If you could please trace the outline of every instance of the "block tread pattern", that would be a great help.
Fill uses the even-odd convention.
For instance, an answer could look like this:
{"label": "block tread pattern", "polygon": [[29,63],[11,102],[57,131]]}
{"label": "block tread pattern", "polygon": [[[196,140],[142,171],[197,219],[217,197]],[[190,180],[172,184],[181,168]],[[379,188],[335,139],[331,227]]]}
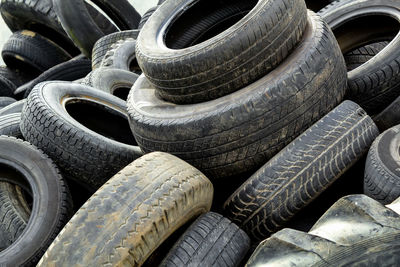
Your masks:
{"label": "block tread pattern", "polygon": [[186,163],[168,154],[156,152],[142,157],[126,167],[111,179],[82,206],[59,235],[44,256],[38,266],[49,266],[74,265],[79,264],[97,266],[108,266],[121,265],[140,266],[153,251],[171,234],[178,228],[192,218],[206,212],[210,209],[213,192],[212,184],[203,174]]}
{"label": "block tread pattern", "polygon": [[177,242],[160,265],[161,267],[196,266],[239,266],[250,246],[250,240],[246,233],[237,226],[222,216],[213,212],[209,212],[198,218],[188,229]]}
{"label": "block tread pattern", "polygon": [[244,229],[254,239],[261,240],[277,230],[300,210],[313,200],[321,193],[367,152],[370,146],[379,133],[377,128],[370,117],[356,104],[350,101],[346,101],[324,117],[285,148],[267,163],[244,183],[225,203],[227,217]]}

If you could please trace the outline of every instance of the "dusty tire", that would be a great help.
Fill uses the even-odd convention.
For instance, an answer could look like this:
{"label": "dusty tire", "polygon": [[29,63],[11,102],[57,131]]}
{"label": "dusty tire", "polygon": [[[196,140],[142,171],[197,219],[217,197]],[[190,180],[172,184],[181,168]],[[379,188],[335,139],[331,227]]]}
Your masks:
{"label": "dusty tire", "polygon": [[400,215],[389,206],[385,207],[364,195],[351,195],[340,199],[324,214],[309,233],[288,229],[282,230],[261,243],[248,261],[246,266],[274,266],[278,261],[281,266],[289,266],[295,261],[297,266],[396,266],[400,260]]}
{"label": "dusty tire", "polygon": [[318,196],[367,152],[374,139],[378,136],[379,132],[372,120],[358,105],[350,101],[345,101],[302,134],[262,167],[228,198],[224,206],[227,217],[237,224],[256,240],[262,240],[280,228],[298,212]]}
{"label": "dusty tire", "polygon": [[61,25],[53,8],[52,0],[31,0],[27,1],[13,0],[2,0],[0,6],[0,11],[4,21],[10,29],[10,30],[14,32],[22,30],[28,30],[36,32],[45,37],[50,39],[62,47],[72,55],[76,55],[79,51],[67,35]]}
{"label": "dusty tire", "polygon": [[33,200],[33,204],[29,221],[25,229],[17,239],[7,248],[0,252],[0,266],[18,266],[35,265],[53,240],[70,217],[72,209],[69,192],[57,168],[51,160],[40,150],[28,143],[21,140],[10,137],[2,136],[0,139],[0,159],[2,166],[2,175],[0,180],[13,183],[17,182],[25,184],[29,189]]}
{"label": "dusty tire", "polygon": [[50,40],[31,31],[23,30],[14,33],[3,46],[2,55],[4,62],[10,67],[20,69],[27,72],[37,73],[39,74],[56,65],[71,59],[71,56],[59,46]]}
{"label": "dusty tire", "polygon": [[98,266],[103,264],[141,266],[155,249],[176,230],[195,217],[208,211],[211,206],[213,192],[212,183],[200,172],[186,163],[173,156],[163,153],[153,153],[144,156],[130,164],[113,177],[86,202],[65,227],[62,232],[48,250],[37,266],[66,265],[70,266],[78,264]]}
{"label": "dusty tire", "polygon": [[155,85],[162,97],[168,101],[181,104],[197,103],[218,98],[236,91],[259,79],[275,68],[290,54],[301,39],[307,23],[307,11],[303,0],[265,1],[221,1],[213,3],[199,2],[194,3],[186,0],[165,1],[149,19],[141,31],[137,40],[136,56],[140,67],[151,83]]}
{"label": "dusty tire", "polygon": [[105,68],[98,68],[91,72],[81,83],[81,84],[89,86],[103,91],[109,93],[122,99],[126,101],[128,95],[131,88],[139,76],[131,72],[119,69]]}
{"label": "dusty tire", "polygon": [[22,190],[20,187],[10,183],[4,182],[0,182],[0,234],[2,237],[0,240],[0,251],[4,250],[12,244],[22,233],[28,223],[31,211],[23,195]]}
{"label": "dusty tire", "polygon": [[399,197],[400,197],[400,163],[399,165],[400,159],[399,151],[400,145],[400,124],[387,130],[378,137],[374,142],[369,151],[365,166],[364,185],[364,193],[374,199],[384,204],[390,203]]}
{"label": "dusty tire", "polygon": [[20,129],[21,113],[14,113],[12,114],[0,116],[0,135],[12,136],[21,139],[23,139],[23,137]]}
{"label": "dusty tire", "polygon": [[[319,12],[322,17],[329,25],[335,34],[344,54],[363,45],[381,41],[391,40],[389,43],[381,52],[361,66],[353,70],[348,73],[348,88],[346,94],[348,99],[355,101],[371,115],[379,112],[390,104],[399,95],[400,81],[400,56],[398,52],[400,48],[400,35],[398,35],[400,19],[400,3],[392,0],[351,1],[341,0],[333,3]],[[373,21],[375,23],[364,23]]]}
{"label": "dusty tire", "polygon": [[21,113],[23,108],[23,106],[26,102],[26,100],[19,100],[21,101],[14,102],[10,104],[5,107],[0,109],[0,116],[8,115],[10,114],[17,113]]}
{"label": "dusty tire", "polygon": [[250,247],[250,240],[246,233],[237,226],[221,215],[213,212],[209,212],[199,217],[185,232],[166,256],[160,266],[164,267],[193,266],[224,266],[228,267],[233,266],[239,266]]}
{"label": "dusty tire", "polygon": [[[64,29],[65,29],[69,36],[79,48],[83,54],[90,58],[94,44],[102,37],[118,30],[108,19],[104,24],[109,24],[109,26],[103,27],[96,22],[91,15],[88,8],[83,0],[72,0],[68,1],[60,0],[53,0],[54,7]],[[127,30],[136,29],[137,26],[140,20],[140,16],[130,3],[126,0],[94,0],[93,2],[107,14],[120,30]],[[105,30],[101,28],[107,28]]]}
{"label": "dusty tire", "polygon": [[73,81],[77,79],[85,77],[91,70],[91,63],[89,59],[80,57],[77,57],[70,60],[57,65],[47,70],[41,74],[33,80],[16,89],[14,93],[17,96],[21,98],[27,98],[29,94],[36,85],[42,82],[55,80],[66,81]]}
{"label": "dusty tire", "polygon": [[346,85],[346,71],[343,57],[331,31],[321,19],[313,13],[309,13],[309,25],[299,46],[279,67],[260,80],[230,95],[208,102],[189,105],[176,105],[159,99],[156,95],[156,90],[143,75],[138,78],[133,87],[128,98],[128,106],[131,128],[139,145],[145,152],[162,151],[177,155],[205,173],[211,179],[226,177],[251,171],[261,166],[296,137],[327,113],[342,101]]}
{"label": "dusty tire", "polygon": [[6,97],[0,96],[0,109],[2,109],[10,105],[11,104],[15,103],[16,101],[15,99],[10,97]]}
{"label": "dusty tire", "polygon": [[153,14],[156,10],[158,7],[159,6],[155,6],[153,7],[152,7],[145,12],[142,17],[139,23],[138,28],[139,30],[143,28],[144,25]]}
{"label": "dusty tire", "polygon": [[134,72],[140,75],[142,72],[137,62],[135,53],[136,41],[132,38],[126,38],[128,39],[121,40],[112,45],[105,55],[100,65],[100,67],[119,69]]}
{"label": "dusty tire", "polygon": [[92,69],[94,70],[99,67],[105,55],[110,49],[112,45],[121,40],[124,40],[130,38],[137,39],[139,32],[138,30],[130,30],[126,31],[116,32],[105,36],[98,40],[95,44],[93,48],[92,55]]}
{"label": "dusty tire", "polygon": [[39,85],[32,90],[23,109],[20,128],[24,138],[43,150],[53,159],[63,172],[79,180],[92,188],[97,189],[122,168],[143,154],[137,145],[129,128],[125,101],[106,93],[87,86],[65,82],[47,82]]}

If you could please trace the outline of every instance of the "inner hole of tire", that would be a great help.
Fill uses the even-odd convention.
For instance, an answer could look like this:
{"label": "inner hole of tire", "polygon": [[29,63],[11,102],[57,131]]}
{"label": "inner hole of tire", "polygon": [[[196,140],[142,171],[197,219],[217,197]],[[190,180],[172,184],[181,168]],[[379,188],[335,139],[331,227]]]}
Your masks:
{"label": "inner hole of tire", "polygon": [[181,49],[195,45],[203,42],[223,32],[235,24],[250,12],[256,5],[259,0],[249,0],[245,1],[239,0],[226,0],[210,1],[200,0],[183,12],[167,29],[164,36],[164,41],[166,46],[172,49]]}
{"label": "inner hole of tire", "polygon": [[76,99],[66,102],[65,107],[69,115],[81,124],[93,131],[105,137],[121,143],[137,146],[137,144],[130,129],[128,121],[125,115],[118,112],[104,105],[79,99]]}
{"label": "inner hole of tire", "polygon": [[30,77],[36,77],[40,75],[41,73],[41,71],[27,62],[19,59],[14,55],[7,54],[3,54],[3,58],[6,63],[8,67],[22,71],[24,73],[28,73]]}
{"label": "inner hole of tire", "polygon": [[129,70],[132,72],[140,75],[142,72],[141,68],[140,68],[138,63],[136,57],[135,58],[131,60],[129,66]]}
{"label": "inner hole of tire", "polygon": [[318,1],[312,0],[306,0],[305,3],[306,1],[307,8],[313,10],[315,12],[316,12],[320,10],[330,4],[332,2],[329,0],[316,0]]}
{"label": "inner hole of tire", "polygon": [[121,99],[126,101],[131,88],[129,87],[119,87],[117,88],[113,91],[113,95]]}
{"label": "inner hole of tire", "polygon": [[369,15],[360,17],[347,21],[343,24],[333,29],[333,31],[341,49],[343,54],[345,54],[361,47],[374,43],[384,41],[391,41],[399,33],[400,25],[396,19],[386,15]]}
{"label": "inner hole of tire", "polygon": [[26,177],[20,172],[11,166],[8,165],[3,163],[0,163],[0,182],[6,182],[14,184],[22,188],[25,193],[24,194],[31,199],[29,199],[32,203],[32,190]]}

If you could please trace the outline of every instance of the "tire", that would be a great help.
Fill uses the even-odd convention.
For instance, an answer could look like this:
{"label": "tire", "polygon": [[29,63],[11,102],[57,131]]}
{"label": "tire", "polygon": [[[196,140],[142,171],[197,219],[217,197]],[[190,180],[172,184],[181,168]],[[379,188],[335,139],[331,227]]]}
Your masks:
{"label": "tire", "polygon": [[131,88],[139,76],[138,75],[128,71],[118,69],[104,68],[98,68],[90,73],[81,84],[95,88],[113,95],[118,97],[125,101],[126,101],[128,95]]}
{"label": "tire", "polygon": [[382,132],[390,128],[399,124],[400,124],[400,97],[397,97],[389,106],[380,113],[374,117],[373,118],[380,131]]}
{"label": "tire", "polygon": [[379,43],[375,43],[361,47],[348,53],[344,56],[348,72],[359,67],[365,63],[370,60],[375,56],[382,50],[387,46],[388,42],[377,42]]}
{"label": "tire", "polygon": [[22,233],[28,223],[31,211],[28,205],[23,196],[22,189],[15,185],[5,182],[0,182],[0,226],[0,235],[1,233],[4,241],[0,240],[0,251],[4,250],[17,240],[17,239]]}
{"label": "tire", "polygon": [[39,74],[56,65],[71,59],[71,56],[64,50],[50,40],[31,31],[23,30],[14,33],[5,44],[3,47],[2,54],[3,59],[7,66],[14,68],[19,68],[24,71]]}
{"label": "tire", "polygon": [[35,78],[35,76],[25,72],[21,72],[21,70],[15,69],[14,70],[9,68],[5,66],[0,66],[0,76],[1,76],[5,78],[15,85],[17,87],[18,87],[26,83]]}
{"label": "tire", "polygon": [[28,224],[25,229],[17,239],[6,249],[0,252],[0,266],[8,266],[35,265],[69,218],[72,208],[69,192],[57,168],[51,160],[41,151],[27,142],[12,137],[0,136],[0,160],[2,163],[2,175],[1,180],[12,181],[18,181],[27,184],[34,203],[32,209]]}
{"label": "tire", "polygon": [[246,266],[274,266],[278,261],[281,266],[289,266],[295,261],[297,266],[396,266],[400,260],[400,215],[389,207],[385,207],[365,195],[351,195],[340,199],[326,212],[314,226],[309,233],[302,232],[290,229],[284,229],[280,231],[261,243],[250,258]]}
{"label": "tire", "polygon": [[93,48],[92,55],[92,69],[94,70],[99,67],[104,57],[107,52],[111,47],[114,44],[118,41],[123,40],[130,38],[137,39],[139,32],[138,30],[128,30],[130,31],[125,31],[117,32],[107,35],[98,40],[95,44]]}
{"label": "tire", "polygon": [[[110,30],[104,31],[99,27],[103,26],[96,23],[91,16],[88,9],[85,5],[85,1],[81,0],[72,0],[68,1],[58,0],[53,0],[53,4],[57,14],[64,28],[70,37],[79,48],[83,54],[90,58],[94,44],[102,37],[115,31],[118,29],[111,27]],[[140,16],[130,3],[126,0],[94,0],[93,2],[107,14],[119,28],[121,30],[127,30],[136,29],[140,20]],[[112,25],[111,21],[107,21],[108,25]]]}
{"label": "tire", "polygon": [[27,98],[29,94],[36,85],[42,82],[55,80],[66,81],[73,81],[77,79],[85,77],[91,70],[91,61],[86,58],[78,57],[70,60],[57,65],[51,68],[44,72],[35,79],[28,83],[18,88],[14,93],[17,97],[22,98]]}
{"label": "tire", "polygon": [[6,107],[11,104],[15,103],[17,101],[13,98],[9,97],[0,97],[0,109],[2,109]]}
{"label": "tire", "polygon": [[125,102],[111,95],[89,87],[77,84],[65,82],[49,82],[41,84],[33,89],[22,112],[20,128],[24,138],[43,150],[52,158],[64,173],[81,181],[94,189],[98,188],[120,170],[142,154],[133,137],[128,124]]}
{"label": "tire", "polygon": [[99,67],[119,69],[134,72],[137,74],[141,74],[142,72],[137,62],[135,53],[136,41],[131,38],[126,39],[118,41],[110,47],[112,48],[107,51]]}
{"label": "tire", "polygon": [[313,13],[309,13],[309,25],[299,46],[277,69],[258,81],[228,96],[204,103],[189,105],[176,105],[160,100],[156,95],[154,87],[144,76],[140,76],[133,86],[128,99],[128,108],[131,128],[139,145],[145,152],[162,151],[174,154],[201,170],[211,179],[228,177],[257,169],[299,135],[342,101],[346,85],[346,71],[343,57],[332,33],[320,18]]}
{"label": "tire", "polygon": [[244,258],[250,246],[250,240],[246,233],[237,226],[222,216],[213,212],[209,212],[199,217],[185,232],[170,251],[163,261],[160,266],[164,267],[183,266],[239,266],[241,262]]}
{"label": "tire", "polygon": [[12,114],[0,116],[0,135],[12,136],[21,139],[23,139],[23,137],[20,129],[21,113],[14,113]]}
{"label": "tire", "polygon": [[139,30],[143,28],[144,25],[153,14],[156,10],[158,7],[159,6],[156,6],[152,7],[145,12],[140,21],[138,27]]}
{"label": "tire", "polygon": [[398,150],[400,147],[400,124],[387,130],[380,135],[374,142],[369,151],[365,165],[364,186],[364,193],[374,199],[384,204],[390,203],[400,197],[400,177],[399,173],[400,163],[399,165],[400,157]]}
{"label": "tire", "polygon": [[12,97],[14,92],[17,88],[16,85],[9,80],[3,76],[0,76],[0,97]]}
{"label": "tire", "polygon": [[0,116],[8,115],[10,114],[17,113],[21,113],[24,105],[26,102],[25,98],[24,100],[19,100],[21,101],[13,102],[11,99],[12,103],[3,108],[0,109]]}
{"label": "tire", "polygon": [[356,103],[346,101],[329,113],[280,152],[253,175],[234,193],[229,197],[224,206],[226,216],[243,229],[255,240],[263,240],[280,228],[297,213],[324,191],[366,153],[379,132],[372,120]]}
{"label": "tire", "polygon": [[[370,114],[377,114],[390,104],[399,95],[400,81],[400,56],[398,52],[400,45],[400,35],[395,36],[398,31],[398,24],[400,21],[400,2],[389,0],[373,0],[365,2],[359,0],[355,1],[340,0],[333,3],[319,12],[322,17],[329,25],[335,34],[344,54],[354,49],[371,43],[391,40],[389,43],[381,52],[361,66],[353,70],[348,73],[348,81],[347,98],[356,102]],[[364,22],[373,20],[374,24]],[[374,17],[379,13],[380,17]]]}
{"label": "tire", "polygon": [[69,266],[80,264],[91,266],[99,266],[103,264],[141,266],[155,249],[174,232],[183,225],[199,215],[208,211],[211,206],[213,192],[212,183],[200,172],[186,163],[173,156],[163,153],[153,153],[144,156],[130,164],[111,179],[98,191],[91,197],[69,222],[37,266]]}
{"label": "tire", "polygon": [[54,10],[53,5],[51,0],[2,0],[0,6],[1,15],[5,22],[12,32],[23,30],[29,30],[37,33],[53,41],[62,47],[72,55],[76,55],[79,51],[67,35],[61,25]]}
{"label": "tire", "polygon": [[[236,91],[261,78],[280,64],[293,50],[300,41],[307,24],[307,11],[303,0],[265,1],[219,1],[211,6],[204,2],[193,3],[185,0],[176,0],[163,3],[148,21],[139,34],[136,53],[138,63],[148,79],[159,91],[160,96],[168,101],[179,104],[199,103],[227,95]],[[161,40],[160,36],[164,36],[164,43],[155,40]]]}

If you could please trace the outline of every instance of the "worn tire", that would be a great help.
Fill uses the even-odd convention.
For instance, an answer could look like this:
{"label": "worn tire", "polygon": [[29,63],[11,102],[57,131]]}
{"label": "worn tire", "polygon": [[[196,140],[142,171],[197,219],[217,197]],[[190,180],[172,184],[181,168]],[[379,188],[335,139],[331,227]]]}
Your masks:
{"label": "worn tire", "polygon": [[348,72],[359,67],[365,63],[370,60],[386,47],[389,42],[383,41],[384,42],[379,42],[367,45],[354,50],[350,52],[345,55],[344,56]]}
{"label": "worn tire", "polygon": [[332,33],[323,21],[313,13],[309,13],[309,25],[299,46],[280,66],[268,75],[254,83],[230,95],[208,102],[190,105],[175,105],[161,100],[156,96],[155,89],[144,76],[140,76],[134,85],[128,98],[128,106],[131,128],[139,145],[145,152],[162,151],[177,155],[205,173],[211,179],[226,177],[254,170],[262,165],[300,134],[341,102],[346,88],[346,71],[343,57]]}
{"label": "worn tire", "polygon": [[72,55],[76,55],[79,51],[67,35],[61,25],[53,8],[52,0],[2,0],[0,6],[1,15],[5,22],[12,32],[23,30],[28,30],[33,31],[53,41],[62,47]]}
{"label": "worn tire", "polygon": [[153,14],[156,10],[158,7],[159,6],[155,6],[153,7],[152,7],[145,12],[142,17],[139,23],[138,28],[139,30],[143,28],[144,25]]}
{"label": "worn tire", "polygon": [[164,267],[193,266],[224,266],[228,267],[233,266],[239,266],[250,247],[250,240],[246,233],[237,226],[221,215],[213,212],[209,212],[199,217],[185,232],[175,244],[163,261],[160,266]]}
{"label": "worn tire", "polygon": [[[335,34],[344,54],[352,50],[361,46],[375,42],[391,40],[389,43],[381,52],[361,66],[353,70],[348,73],[348,81],[347,98],[356,102],[370,114],[375,114],[381,111],[391,103],[396,97],[400,95],[400,55],[398,52],[400,48],[400,35],[397,35],[400,21],[400,2],[391,0],[350,1],[344,0],[338,0],[319,12],[322,17],[329,25]],[[382,16],[374,19],[375,14],[379,14]],[[373,19],[374,23],[368,23]],[[398,23],[393,23],[395,19]]]}
{"label": "worn tire", "polygon": [[15,103],[17,101],[13,98],[9,97],[4,97],[0,96],[0,109],[2,109],[6,107],[11,104]]}
{"label": "worn tire", "polygon": [[17,88],[14,93],[17,97],[22,98],[27,98],[30,93],[34,87],[38,84],[42,82],[55,80],[66,81],[73,81],[77,79],[85,77],[91,70],[91,62],[89,59],[85,58],[79,56],[68,61],[59,64],[47,70],[41,74],[36,78],[28,83],[24,84],[24,85]]}
{"label": "worn tire", "polygon": [[137,39],[139,32],[138,30],[130,30],[126,31],[116,32],[105,36],[98,40],[95,44],[93,48],[92,55],[92,69],[94,70],[100,66],[101,62],[106,54],[113,44],[114,44],[118,41],[123,40],[130,38]]}
{"label": "worn tire", "polygon": [[96,88],[105,92],[109,93],[122,99],[126,101],[128,95],[131,88],[139,76],[131,72],[119,69],[105,68],[98,68],[88,74],[84,80],[81,84]]}
{"label": "worn tire", "polygon": [[0,266],[30,266],[35,265],[53,240],[70,217],[72,209],[70,195],[67,187],[53,162],[41,151],[32,145],[21,140],[12,137],[0,136],[0,160],[2,164],[2,172],[1,181],[25,183],[29,189],[33,200],[33,205],[28,223],[25,229],[17,239],[6,249],[0,252]]}
{"label": "worn tire", "polygon": [[13,97],[14,93],[14,92],[17,88],[16,85],[9,80],[5,77],[4,76],[0,76],[0,97]]}
{"label": "worn tire", "polygon": [[364,183],[364,193],[374,199],[384,204],[390,203],[399,197],[400,197],[400,158],[399,152],[400,144],[400,124],[387,130],[380,135],[374,142],[369,151],[365,166]]}
{"label": "worn tire", "polygon": [[5,115],[0,116],[0,135],[12,136],[21,139],[23,139],[23,137],[20,129],[21,113],[15,113],[11,114]]}
{"label": "worn tire", "polygon": [[128,39],[121,40],[112,45],[105,55],[99,67],[119,69],[134,72],[140,75],[142,72],[137,62],[135,53],[136,41],[132,38],[126,38]]}
{"label": "worn tire", "polygon": [[324,191],[349,168],[366,153],[379,132],[371,118],[356,104],[350,101],[345,101],[315,124],[282,150],[253,175],[229,197],[224,206],[227,217],[244,229],[253,239],[262,240],[281,227],[298,212]]}
{"label": "worn tire", "polygon": [[35,78],[35,76],[28,73],[22,71],[18,69],[12,69],[8,67],[4,66],[0,66],[0,76],[4,77],[5,78],[11,82],[17,87],[18,87],[26,83]]}
{"label": "worn tire", "polygon": [[56,65],[71,59],[71,56],[59,46],[50,40],[31,31],[23,30],[14,33],[3,46],[2,55],[4,62],[10,67],[20,69],[23,71],[35,73],[39,74]]}
{"label": "worn tire", "polygon": [[77,179],[91,187],[97,189],[121,169],[143,154],[137,145],[129,128],[125,101],[99,90],[78,84],[63,82],[46,82],[39,85],[32,90],[23,109],[20,128],[24,138],[43,150],[52,158],[64,173]]}
{"label": "worn tire", "polygon": [[[94,44],[102,37],[113,32],[118,31],[110,21],[104,21],[111,27],[101,27],[105,25],[99,25],[92,17],[88,9],[83,0],[72,0],[68,1],[60,0],[53,0],[54,7],[64,29],[65,29],[69,36],[79,48],[83,54],[90,58]],[[93,0],[93,2],[107,14],[120,30],[127,30],[136,29],[140,20],[140,16],[131,4],[126,0]],[[103,30],[102,28],[106,28],[108,30]]]}
{"label": "worn tire", "polygon": [[155,85],[162,97],[170,102],[182,104],[197,103],[218,98],[236,91],[261,78],[280,64],[293,50],[300,41],[307,23],[307,13],[305,4],[303,0],[264,1],[219,1],[210,5],[204,2],[194,3],[186,0],[175,0],[165,2],[159,7],[141,30],[137,42],[136,53],[138,64],[151,83]]}
{"label": "worn tire", "polygon": [[0,239],[0,251],[4,250],[17,240],[17,239],[22,233],[28,223],[31,211],[26,201],[23,196],[22,190],[20,187],[10,183],[4,182],[0,182],[0,235],[2,235],[2,239]]}
{"label": "worn tire", "polygon": [[15,102],[12,103],[3,108],[0,109],[0,116],[8,115],[10,114],[17,113],[21,113],[23,108],[23,106],[26,102],[25,98],[24,100],[22,100]]}
{"label": "worn tire", "polygon": [[399,96],[386,108],[381,112],[377,115],[373,117],[373,118],[375,122],[378,127],[382,132],[392,127],[400,124],[400,96]]}
{"label": "worn tire", "polygon": [[111,179],[84,204],[66,226],[39,263],[38,266],[64,265],[69,266],[80,264],[91,266],[110,265],[120,265],[141,266],[155,249],[176,230],[195,217],[208,211],[211,206],[213,191],[212,184],[202,173],[174,156],[159,152],[146,155],[130,164]]}
{"label": "worn tire", "polygon": [[246,266],[250,267],[257,266],[276,266],[277,261],[281,266],[292,266],[294,262],[299,266],[397,266],[400,260],[400,218],[399,211],[394,209],[393,205],[397,206],[400,204],[392,204],[386,207],[364,195],[352,195],[341,198],[324,214],[308,233],[285,228],[261,243],[250,258]]}

